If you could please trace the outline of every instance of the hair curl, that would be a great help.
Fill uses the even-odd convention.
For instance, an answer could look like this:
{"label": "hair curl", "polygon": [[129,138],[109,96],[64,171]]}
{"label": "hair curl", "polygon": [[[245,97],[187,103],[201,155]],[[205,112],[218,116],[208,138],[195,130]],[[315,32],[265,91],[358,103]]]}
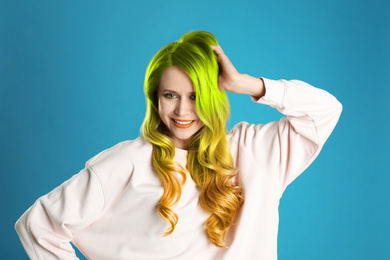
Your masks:
{"label": "hair curl", "polygon": [[[218,247],[226,247],[225,237],[228,229],[231,225],[243,200],[241,188],[234,183],[232,178],[237,174],[228,144],[226,124],[230,114],[230,107],[226,93],[219,90],[218,85],[219,66],[216,55],[209,45],[218,45],[216,38],[210,33],[202,31],[186,33],[177,41],[163,47],[152,59],[147,67],[144,86],[147,103],[146,115],[141,130],[143,136],[153,145],[152,158],[152,164],[163,185],[164,191],[156,210],[162,218],[171,225],[164,235],[168,235],[173,232],[178,221],[178,215],[171,209],[178,203],[186,177],[185,171],[178,163],[173,160],[175,155],[175,148],[170,138],[163,133],[165,126],[159,115],[158,108],[158,97],[157,92],[160,79],[165,70],[171,66],[176,66],[186,72],[192,81],[196,95],[196,105],[197,115],[204,124],[201,130],[192,137],[189,146],[186,167],[200,192],[199,201],[201,208],[211,214],[205,224],[206,234],[210,241]],[[181,182],[172,172],[178,172],[182,177]]]}

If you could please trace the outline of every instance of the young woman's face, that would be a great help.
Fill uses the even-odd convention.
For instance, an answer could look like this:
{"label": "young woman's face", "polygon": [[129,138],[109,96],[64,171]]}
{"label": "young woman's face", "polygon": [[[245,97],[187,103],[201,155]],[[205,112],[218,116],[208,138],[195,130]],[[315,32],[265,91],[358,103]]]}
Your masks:
{"label": "young woman's face", "polygon": [[191,138],[203,125],[196,112],[195,101],[196,96],[194,90],[192,82],[188,75],[182,70],[175,66],[172,66],[165,70],[161,78],[158,89],[158,104],[159,114],[168,131],[167,135],[171,138],[176,148],[187,149]]}

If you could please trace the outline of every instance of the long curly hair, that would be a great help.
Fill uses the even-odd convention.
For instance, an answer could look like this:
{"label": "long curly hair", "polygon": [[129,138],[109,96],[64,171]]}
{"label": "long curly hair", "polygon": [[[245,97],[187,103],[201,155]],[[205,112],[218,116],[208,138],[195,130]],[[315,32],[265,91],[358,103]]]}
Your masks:
{"label": "long curly hair", "polygon": [[[164,132],[165,126],[159,115],[158,106],[158,88],[161,77],[165,70],[171,66],[175,66],[185,71],[192,81],[196,95],[196,113],[204,125],[190,140],[186,168],[190,174],[200,193],[199,198],[199,204],[201,208],[210,214],[205,224],[206,234],[212,244],[222,248],[226,247],[226,234],[234,219],[243,201],[242,189],[232,181],[238,170],[234,168],[234,162],[228,145],[226,124],[230,114],[230,106],[226,93],[219,90],[218,85],[219,66],[216,55],[209,45],[218,45],[216,38],[210,32],[196,31],[185,34],[177,41],[169,44],[162,48],[152,59],[147,67],[144,84],[147,103],[146,115],[141,130],[143,136],[153,145],[152,158],[152,164],[163,185],[164,191],[156,210],[162,218],[171,225],[163,235],[168,235],[173,232],[178,221],[178,217],[173,208],[179,201],[182,190],[182,186],[186,180],[185,169],[173,160],[175,153],[175,148],[170,138]],[[178,172],[182,177],[180,181],[172,172]]]}

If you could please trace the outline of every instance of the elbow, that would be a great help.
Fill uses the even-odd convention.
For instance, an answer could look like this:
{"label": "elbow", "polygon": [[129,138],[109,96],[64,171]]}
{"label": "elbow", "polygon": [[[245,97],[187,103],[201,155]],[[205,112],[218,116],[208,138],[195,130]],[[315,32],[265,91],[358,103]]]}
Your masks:
{"label": "elbow", "polygon": [[337,99],[336,101],[337,105],[336,105],[340,115],[343,109],[343,105],[341,103],[341,101],[340,103]]}
{"label": "elbow", "polygon": [[21,243],[30,259],[42,259],[37,254],[37,252],[35,248],[36,241],[32,235],[31,235],[29,223],[30,214],[29,214],[31,209],[30,209],[19,218],[15,224],[15,229],[19,237]]}
{"label": "elbow", "polygon": [[16,231],[19,236],[19,238],[20,238],[22,242],[24,239],[29,237],[29,226],[28,228],[29,221],[30,209],[24,213],[17,221],[14,226]]}
{"label": "elbow", "polygon": [[20,235],[25,229],[26,231],[26,222],[27,222],[26,220],[27,216],[26,218],[26,213],[20,217],[15,224],[15,227],[14,225],[16,232]]}
{"label": "elbow", "polygon": [[30,259],[37,259],[32,257],[31,252],[33,252],[34,251],[30,234],[28,224],[29,215],[29,211],[28,211],[22,215],[17,221],[15,224],[15,229],[24,248],[26,252],[30,257]]}
{"label": "elbow", "polygon": [[336,103],[337,118],[338,119],[340,118],[343,108],[343,106],[337,99],[336,101],[337,105]]}
{"label": "elbow", "polygon": [[340,117],[343,109],[343,105],[335,98],[334,97],[334,102],[332,102],[333,111],[332,114],[333,114],[335,119],[338,120]]}

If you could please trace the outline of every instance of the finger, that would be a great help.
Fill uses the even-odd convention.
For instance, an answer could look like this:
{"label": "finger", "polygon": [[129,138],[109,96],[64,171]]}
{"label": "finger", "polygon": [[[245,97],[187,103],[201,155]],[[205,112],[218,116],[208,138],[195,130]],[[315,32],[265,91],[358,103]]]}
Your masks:
{"label": "finger", "polygon": [[217,45],[210,45],[211,47],[216,53],[218,57],[218,61],[221,65],[223,71],[227,73],[229,75],[233,75],[238,72],[237,71],[226,54],[225,54],[220,45],[216,46]]}
{"label": "finger", "polygon": [[210,46],[215,52],[217,54],[218,60],[219,61],[221,62],[223,58],[224,55],[224,51],[222,49],[220,45],[210,45]]}
{"label": "finger", "polygon": [[220,63],[224,63],[225,61],[223,60],[228,59],[221,47],[220,45],[210,45],[210,46],[214,51],[217,55],[218,60]]}
{"label": "finger", "polygon": [[217,52],[217,54],[224,54],[224,53],[220,45],[210,45],[210,46],[213,50]]}

